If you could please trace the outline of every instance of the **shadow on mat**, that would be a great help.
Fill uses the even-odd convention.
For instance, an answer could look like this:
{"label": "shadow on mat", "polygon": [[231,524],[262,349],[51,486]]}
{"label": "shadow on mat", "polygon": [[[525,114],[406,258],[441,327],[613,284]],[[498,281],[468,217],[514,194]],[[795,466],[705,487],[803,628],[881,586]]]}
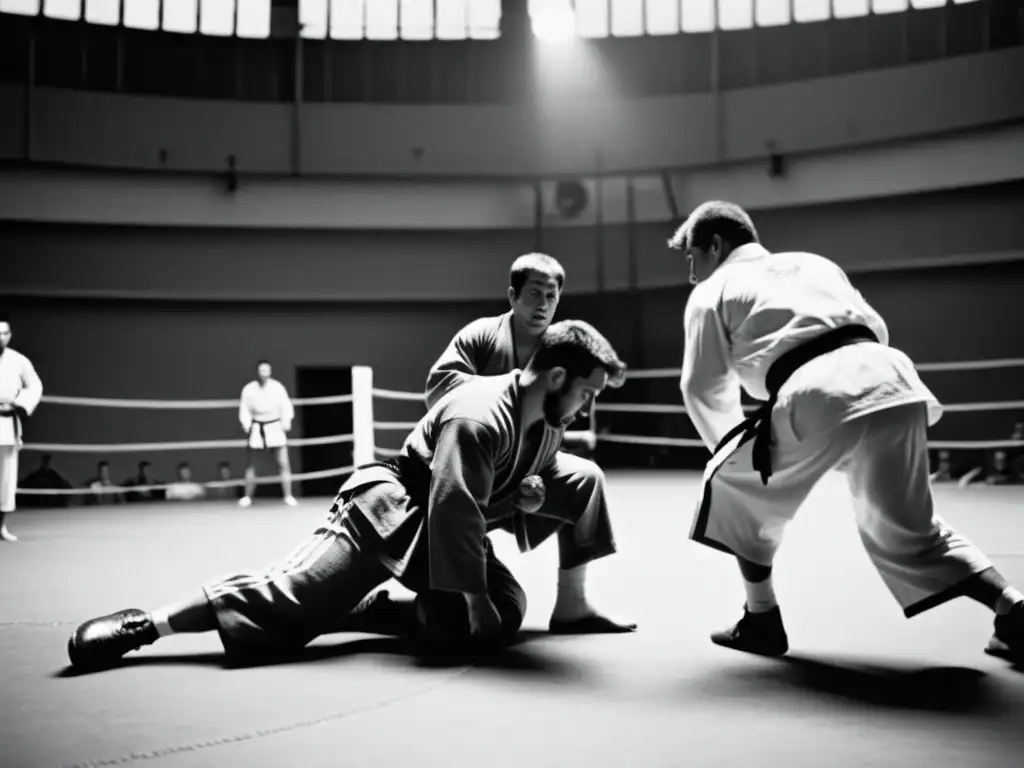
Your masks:
{"label": "shadow on mat", "polygon": [[900,667],[888,664],[845,662],[789,654],[767,667],[741,671],[738,675],[770,682],[774,693],[778,683],[869,705],[900,709],[967,714],[978,714],[1004,711],[1008,708],[1020,708],[1020,704],[1004,699],[983,671],[962,667]]}
{"label": "shadow on mat", "polygon": [[382,655],[404,658],[412,668],[439,669],[468,666],[479,669],[513,673],[517,676],[533,674],[543,676],[578,679],[582,676],[579,668],[565,662],[522,647],[533,639],[551,636],[545,630],[522,630],[511,645],[497,652],[470,654],[420,654],[410,640],[397,637],[373,637],[309,646],[293,652],[261,656],[248,656],[243,659],[229,657],[220,651],[188,654],[128,655],[113,667],[82,672],[68,667],[54,674],[53,678],[73,678],[121,668],[154,666],[213,666],[228,670],[238,670],[292,664],[312,664],[361,655]]}

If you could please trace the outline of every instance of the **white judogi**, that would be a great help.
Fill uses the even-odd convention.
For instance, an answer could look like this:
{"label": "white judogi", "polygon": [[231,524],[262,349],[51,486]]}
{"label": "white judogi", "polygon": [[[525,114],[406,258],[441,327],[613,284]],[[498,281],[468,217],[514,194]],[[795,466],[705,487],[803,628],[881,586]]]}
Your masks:
{"label": "white judogi", "polygon": [[[29,359],[9,346],[0,355],[0,397],[12,399],[25,416],[32,416],[42,397],[42,383]],[[18,479],[18,454],[23,442],[16,427],[20,425],[19,415],[11,416],[0,413],[0,512],[14,512]]]}
{"label": "white judogi", "polygon": [[242,390],[239,414],[239,419],[243,429],[248,433],[248,446],[256,451],[287,446],[286,432],[290,429],[294,416],[294,408],[286,389],[279,381],[270,377],[263,386],[258,380],[250,381]]}
{"label": "white judogi", "polygon": [[765,379],[772,364],[788,351],[831,330],[850,325],[870,327],[880,342],[852,343],[804,363],[781,387],[771,416],[773,473],[766,487],[752,464],[753,441],[737,435],[713,457],[706,469],[704,490],[690,538],[759,564],[771,565],[786,527],[816,483],[831,468],[847,474],[861,538],[876,568],[908,617],[955,597],[955,585],[990,565],[984,555],[933,513],[928,471],[926,429],[941,418],[942,406],[920,379],[910,358],[889,346],[888,327],[835,263],[810,253],[770,253],[758,243],[737,248],[709,278],[694,288],[685,311],[686,342],[681,388],[687,410],[705,444],[713,451],[728,432],[745,418],[740,406],[740,384],[755,399],[769,400]]}

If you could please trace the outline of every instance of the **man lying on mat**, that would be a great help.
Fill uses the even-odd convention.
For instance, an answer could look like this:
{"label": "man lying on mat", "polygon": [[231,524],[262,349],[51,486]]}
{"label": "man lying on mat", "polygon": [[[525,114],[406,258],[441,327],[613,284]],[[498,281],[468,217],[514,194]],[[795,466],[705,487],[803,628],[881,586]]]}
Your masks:
{"label": "man lying on mat", "polygon": [[[694,540],[737,557],[747,594],[743,617],[732,629],[712,635],[715,644],[770,656],[787,653],[788,641],[772,586],[772,565],[787,525],[820,478],[831,469],[841,470],[849,481],[859,534],[872,562],[908,618],[958,596],[968,596],[995,610],[995,632],[987,650],[995,655],[1024,657],[1024,596],[1008,584],[984,555],[934,512],[928,472],[927,427],[939,420],[942,409],[905,354],[889,347],[887,326],[835,263],[810,253],[771,253],[761,246],[753,223],[740,206],[711,201],[698,207],[670,240],[670,247],[686,252],[694,288],[685,309],[685,347],[681,387],[688,414],[713,455],[705,472],[703,493],[690,536]],[[764,402],[751,419],[743,420],[739,386]],[[827,573],[822,590],[832,589]]]}
{"label": "man lying on mat", "polygon": [[[453,389],[478,376],[502,375],[525,367],[540,347],[542,336],[553,320],[565,281],[565,271],[557,260],[545,254],[533,253],[518,257],[510,267],[508,295],[511,310],[503,315],[476,319],[460,330],[429,371],[426,386],[426,401],[429,409]],[[539,514],[557,519],[565,514],[560,509],[581,496],[589,496],[599,508],[599,517],[608,521],[604,474],[595,462],[560,449],[540,473],[546,492]],[[562,558],[558,581],[558,599],[571,603],[584,570],[572,566],[576,546],[572,529],[564,526],[558,533]],[[593,430],[567,430],[562,435],[562,446],[592,453],[596,443]],[[540,541],[532,530],[518,534],[518,545],[523,552],[534,549]],[[594,622],[592,631],[622,632],[635,630],[636,625]],[[577,416],[579,421],[591,417],[588,403]],[[551,532],[542,527],[538,532],[546,537]]]}
{"label": "man lying on mat", "polygon": [[[604,506],[591,488],[565,500],[554,518],[537,514],[544,496],[534,479],[554,460],[564,427],[605,388],[622,385],[625,367],[607,340],[585,322],[565,321],[549,327],[527,369],[496,377],[477,377],[440,400],[417,425],[394,460],[360,468],[342,485],[326,522],[285,560],[259,571],[232,575],[210,583],[190,599],[149,613],[132,608],[83,623],[69,639],[68,653],[75,668],[109,666],[128,653],[169,634],[218,631],[227,655],[243,658],[298,650],[320,635],[351,627],[351,612],[374,602],[363,598],[392,577],[416,593],[417,639],[446,648],[492,648],[512,641],[525,615],[525,594],[512,575],[494,555],[485,534],[509,519],[518,537],[537,541],[565,527],[572,536],[563,540],[563,568],[577,569],[616,550]],[[552,632],[591,632],[595,625],[614,624],[592,609],[579,581],[574,595],[561,596],[550,622]]]}

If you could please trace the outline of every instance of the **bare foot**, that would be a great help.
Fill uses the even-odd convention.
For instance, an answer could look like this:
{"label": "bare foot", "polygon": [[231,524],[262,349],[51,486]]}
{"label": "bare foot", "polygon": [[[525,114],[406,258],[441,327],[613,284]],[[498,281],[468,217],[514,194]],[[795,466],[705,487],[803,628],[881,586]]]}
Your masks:
{"label": "bare foot", "polygon": [[553,634],[615,634],[635,632],[637,628],[636,622],[620,622],[595,612],[591,614],[568,619],[552,617],[549,624],[549,632]]}

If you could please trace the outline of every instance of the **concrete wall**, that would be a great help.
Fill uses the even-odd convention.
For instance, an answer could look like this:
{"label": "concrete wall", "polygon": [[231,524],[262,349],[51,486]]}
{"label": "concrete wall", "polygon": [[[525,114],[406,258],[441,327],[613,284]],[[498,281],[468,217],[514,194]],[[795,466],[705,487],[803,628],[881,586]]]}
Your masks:
{"label": "concrete wall", "polygon": [[[50,283],[85,292],[89,287],[110,290],[108,298],[54,298],[54,292],[0,298],[15,320],[15,345],[33,358],[50,394],[102,397],[173,399],[235,398],[260,357],[272,359],[276,374],[294,391],[297,365],[373,365],[378,387],[418,392],[433,360],[459,326],[476,317],[504,311],[505,270],[512,255],[524,249],[520,233],[426,233],[419,236],[280,233],[269,239],[238,233],[49,229],[18,234],[35,259],[48,260]],[[773,248],[805,248],[829,254],[849,264],[869,253],[878,261],[897,253],[909,258],[997,249],[1024,249],[1019,186],[964,193],[765,213],[759,220],[764,240]],[[922,362],[1022,357],[1024,260],[980,264],[961,259],[958,267],[854,273],[854,281],[888,319],[894,343]],[[552,252],[565,256],[570,282],[560,315],[588,318],[604,331],[634,368],[677,367],[682,355],[682,311],[689,290],[682,284],[682,266],[663,251],[664,228],[643,230],[642,291],[593,293],[593,266],[575,258],[572,243],[552,243]],[[239,434],[233,411],[137,411],[45,405],[29,423],[29,442],[104,443],[221,439]],[[925,377],[943,399],[953,402],[1020,399],[1024,368],[984,373],[929,374]],[[329,266],[331,238],[356,252],[361,264],[388,264],[376,273],[377,301],[312,301],[302,295],[322,283],[369,281],[364,272]],[[1013,413],[949,415],[933,434],[950,439],[1002,439]],[[241,451],[146,455],[167,478],[175,462],[188,458],[201,477],[210,477],[217,459],[242,460]],[[285,281],[293,300],[203,300],[212,287],[220,292],[271,290],[270,281]],[[615,430],[694,436],[684,421],[631,419],[628,424],[609,422]],[[679,402],[673,379],[615,394],[627,401]],[[115,298],[148,272],[175,300],[149,301]],[[90,476],[97,454],[59,455],[59,467],[79,482]],[[376,402],[378,420],[415,420],[421,412],[415,403]],[[117,478],[127,474],[139,456],[110,453]],[[442,300],[411,301],[422,281]],[[379,433],[378,444],[397,446],[401,433]],[[459,260],[435,266],[432,258],[455,251]],[[458,272],[475,254],[482,264],[474,272]],[[414,266],[420,253],[430,257],[432,268]],[[310,272],[283,269],[297,258]],[[463,298],[454,299],[459,281],[466,285]],[[315,272],[318,257],[329,265]],[[25,453],[26,468],[36,459]]]}
{"label": "concrete wall", "polygon": [[[416,300],[461,301],[503,296],[511,259],[536,247],[535,233],[528,229],[331,230],[88,226],[45,223],[0,224],[6,254],[0,295],[193,300],[324,301]],[[976,188],[755,212],[763,242],[775,249],[806,249],[826,254],[853,272],[905,265],[925,266],[952,260],[983,262],[991,256],[1021,257],[1024,247],[1024,181]],[[540,246],[561,260],[569,272],[570,294],[629,288],[631,256],[635,260],[637,287],[645,289],[685,284],[686,268],[665,246],[673,225],[666,220],[637,224],[633,230],[624,226],[546,228]]]}
{"label": "concrete wall", "polygon": [[102,167],[217,172],[225,169],[228,155],[235,155],[241,172],[424,176],[472,176],[569,175],[593,173],[599,151],[606,171],[635,172],[765,158],[771,144],[780,152],[795,154],[919,137],[1024,118],[1024,48],[1016,48],[861,73],[723,92],[720,96],[697,94],[651,98],[625,98],[610,91],[586,98],[554,98],[532,105],[484,105],[304,104],[298,125],[299,166],[291,165],[291,106],[284,104],[166,98],[0,85],[0,112],[6,116],[0,134],[0,158]]}

